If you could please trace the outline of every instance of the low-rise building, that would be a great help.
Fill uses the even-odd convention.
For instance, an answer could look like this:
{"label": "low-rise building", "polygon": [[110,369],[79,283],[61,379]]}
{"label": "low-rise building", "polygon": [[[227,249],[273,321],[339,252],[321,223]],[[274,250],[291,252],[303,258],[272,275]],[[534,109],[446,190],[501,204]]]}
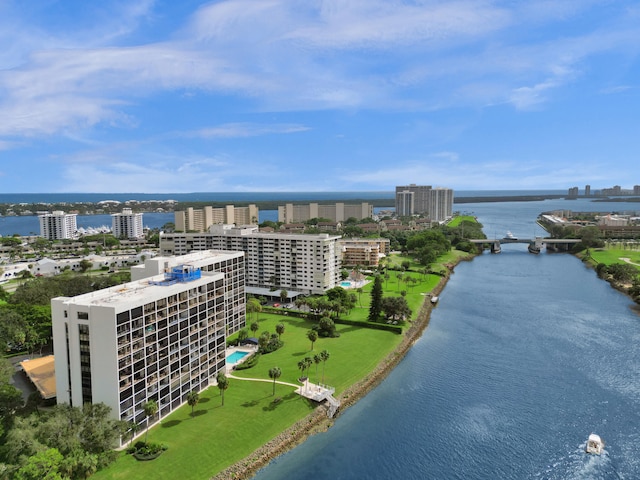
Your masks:
{"label": "low-rise building", "polygon": [[338,240],[338,246],[342,255],[341,261],[343,266],[366,266],[375,267],[379,265],[379,259],[390,253],[390,240],[385,238],[378,238],[374,239],[342,239]]}

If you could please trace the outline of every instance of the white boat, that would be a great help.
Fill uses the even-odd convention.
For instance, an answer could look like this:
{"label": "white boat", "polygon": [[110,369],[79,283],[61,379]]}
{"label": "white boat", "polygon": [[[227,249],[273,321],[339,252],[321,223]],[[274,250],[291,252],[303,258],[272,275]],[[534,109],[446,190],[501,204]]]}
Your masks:
{"label": "white boat", "polygon": [[510,240],[514,241],[518,238],[511,233],[513,232],[507,231],[505,236],[504,239],[505,240]]}
{"label": "white boat", "polygon": [[599,455],[601,454],[604,448],[604,443],[599,435],[591,433],[588,438],[585,449],[586,453],[592,454]]}
{"label": "white boat", "polygon": [[430,300],[432,304],[434,304],[438,302],[439,298],[438,296],[432,296]]}

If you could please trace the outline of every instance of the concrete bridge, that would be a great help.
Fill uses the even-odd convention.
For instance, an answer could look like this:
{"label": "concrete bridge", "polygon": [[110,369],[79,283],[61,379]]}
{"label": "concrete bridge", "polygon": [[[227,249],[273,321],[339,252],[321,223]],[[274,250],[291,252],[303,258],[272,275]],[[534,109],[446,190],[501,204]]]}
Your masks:
{"label": "concrete bridge", "polygon": [[500,246],[504,244],[525,244],[533,246],[539,251],[546,247],[547,250],[555,252],[560,251],[569,251],[573,246],[581,241],[580,239],[556,239],[540,237],[528,238],[505,237],[498,239],[474,239],[469,241],[477,245],[479,251],[482,251],[485,245],[489,245],[492,252],[500,252]]}

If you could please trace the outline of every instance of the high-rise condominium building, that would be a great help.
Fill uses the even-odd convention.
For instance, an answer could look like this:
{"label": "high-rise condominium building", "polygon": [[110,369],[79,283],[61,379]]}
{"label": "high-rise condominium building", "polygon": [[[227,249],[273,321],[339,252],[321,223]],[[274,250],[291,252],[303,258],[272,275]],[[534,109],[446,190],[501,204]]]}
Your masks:
{"label": "high-rise condominium building", "polygon": [[113,235],[117,238],[140,238],[144,237],[143,222],[143,213],[133,213],[132,209],[128,208],[124,208],[121,213],[112,214],[112,229]]}
{"label": "high-rise condominium building", "polygon": [[[199,391],[212,384],[217,373],[225,369],[226,333],[244,325],[244,294],[234,304],[228,300],[229,292],[242,288],[243,254],[228,252],[199,252],[200,258],[166,259],[160,264],[167,269],[163,274],[136,280],[129,283],[70,298],[60,297],[52,300],[52,313],[56,379],[57,401],[75,406],[101,402],[112,408],[112,417],[125,421],[133,421],[145,427],[147,422],[143,407],[151,399],[158,404],[158,418],[163,418],[184,403],[189,391]],[[151,263],[147,272],[142,268],[137,275],[144,276],[158,266]],[[191,264],[180,264],[184,260],[193,260]]]}
{"label": "high-rise condominium building", "polygon": [[245,207],[236,207],[232,205],[228,205],[220,208],[215,208],[211,206],[206,206],[201,209],[197,209],[190,207],[183,211],[177,211],[174,213],[175,225],[175,230],[181,232],[206,232],[210,226],[217,224],[227,224],[246,225],[257,224],[259,220],[259,210],[256,205],[252,204]]}
{"label": "high-rise condominium building", "polygon": [[396,192],[396,214],[399,216],[412,216],[415,210],[414,205],[414,192],[408,191],[403,191],[399,192]]}
{"label": "high-rise condominium building", "polygon": [[67,214],[62,211],[53,211],[52,213],[46,212],[39,212],[38,215],[40,226],[40,232],[42,237],[51,240],[71,239],[77,237],[77,225],[76,220],[77,214]]}
{"label": "high-rise condominium building", "polygon": [[[402,216],[417,214],[427,215],[432,221],[441,222],[452,216],[453,210],[453,206],[454,194],[452,189],[438,187],[434,189],[430,186],[422,186],[414,184],[403,186],[396,186],[396,212],[402,212]],[[413,207],[409,213],[407,203],[410,192],[413,198]]]}
{"label": "high-rise condominium building", "polygon": [[340,253],[336,243],[340,236],[331,236],[327,234],[310,235],[260,232],[257,226],[236,227],[232,225],[218,225],[210,227],[209,233],[163,233],[160,237],[160,251],[162,255],[182,255],[189,252],[209,249],[245,252],[246,275],[245,280],[247,287],[288,289],[305,293],[321,294],[340,283]]}
{"label": "high-rise condominium building", "polygon": [[360,204],[350,204],[340,203],[323,205],[318,203],[302,204],[289,204],[278,206],[278,221],[284,223],[296,223],[305,222],[314,218],[324,218],[334,222],[342,222],[350,218],[361,219],[373,217],[373,206],[368,203],[364,202]]}

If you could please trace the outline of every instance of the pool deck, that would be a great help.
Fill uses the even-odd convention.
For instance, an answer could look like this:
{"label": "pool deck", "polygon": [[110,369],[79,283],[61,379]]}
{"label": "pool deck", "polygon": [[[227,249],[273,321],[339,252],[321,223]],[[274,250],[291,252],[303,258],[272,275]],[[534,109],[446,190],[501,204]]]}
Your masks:
{"label": "pool deck", "polygon": [[258,348],[257,346],[244,346],[240,347],[231,347],[226,349],[225,355],[225,359],[230,355],[236,352],[245,352],[249,354],[238,360],[237,362],[231,363],[226,362],[226,372],[227,374],[233,370],[235,366],[245,361],[251,354],[256,352]]}

